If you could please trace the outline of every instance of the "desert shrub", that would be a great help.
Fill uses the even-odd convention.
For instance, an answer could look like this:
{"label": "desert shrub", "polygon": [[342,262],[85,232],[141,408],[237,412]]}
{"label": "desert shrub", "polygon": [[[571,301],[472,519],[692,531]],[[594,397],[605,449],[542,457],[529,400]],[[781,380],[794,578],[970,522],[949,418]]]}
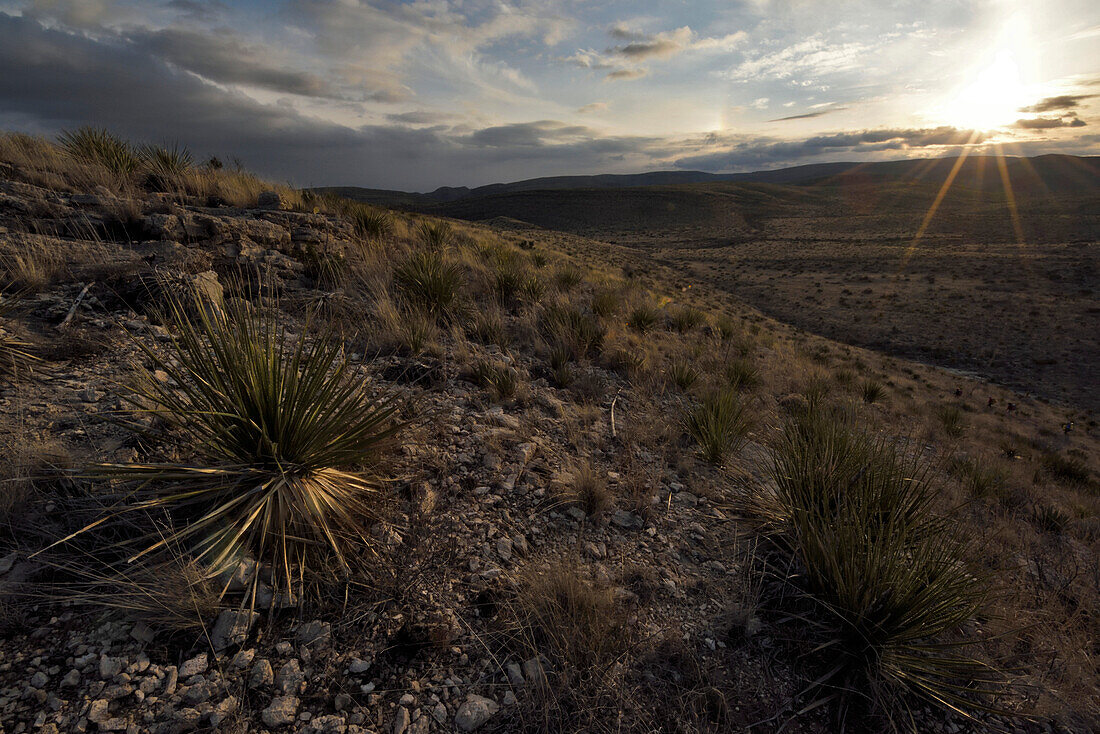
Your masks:
{"label": "desert shrub", "polygon": [[872,379],[867,379],[860,385],[860,393],[862,400],[866,403],[873,404],[882,400],[885,395],[885,388],[880,381]]}
{"label": "desert shrub", "polygon": [[586,460],[579,460],[574,466],[571,473],[571,481],[566,490],[566,499],[579,505],[589,517],[598,518],[609,509],[612,503],[612,496],[607,484],[607,477]]}
{"label": "desert shrub", "polygon": [[735,390],[750,390],[758,385],[761,381],[759,370],[746,358],[737,358],[728,362],[725,369],[726,383]]}
{"label": "desert shrub", "polygon": [[688,390],[698,381],[700,374],[688,360],[675,360],[670,365],[667,372],[669,380],[680,389],[684,391]]}
{"label": "desert shrub", "polygon": [[328,246],[309,243],[301,250],[300,259],[304,267],[304,272],[317,286],[332,289],[338,288],[343,282],[348,272],[349,264],[345,254]]}
{"label": "desert shrub", "polygon": [[624,613],[609,588],[589,582],[576,566],[563,564],[545,569],[528,569],[518,580],[516,593],[505,605],[502,623],[506,628],[507,648],[519,659],[533,662],[524,672],[528,679],[526,712],[521,713],[527,729],[548,732],[598,731],[621,710],[624,693],[620,661],[633,644],[634,636]]}
{"label": "desert shrub", "polygon": [[598,353],[602,347],[606,331],[594,316],[574,306],[562,304],[550,304],[544,310],[540,322],[541,330],[551,344],[567,348],[572,354],[574,359],[583,359]]}
{"label": "desert shrub", "polygon": [[604,318],[612,318],[618,311],[621,304],[621,299],[618,292],[610,288],[601,288],[594,293],[592,297],[591,306],[593,313],[599,317]]}
{"label": "desert shrub", "polygon": [[28,238],[12,242],[15,246],[10,249],[0,250],[0,290],[25,294],[33,294],[48,286],[64,271],[65,263],[58,251]]}
{"label": "desert shrub", "polygon": [[747,406],[733,390],[725,389],[710,393],[699,403],[688,410],[683,420],[685,430],[696,442],[704,459],[713,464],[722,465],[730,455],[738,451],[744,444],[752,425],[752,418]]}
{"label": "desert shrub", "polygon": [[1032,516],[1032,521],[1037,527],[1045,532],[1057,535],[1061,535],[1069,525],[1071,519],[1069,515],[1056,507],[1048,504],[1040,504],[1033,509]]}
{"label": "desert shrub", "polygon": [[950,473],[959,479],[965,489],[973,496],[984,498],[995,496],[1004,498],[1006,491],[1005,486],[1008,480],[1008,474],[1002,469],[977,458],[956,458],[949,463],[948,468]]}
{"label": "desert shrub", "polygon": [[480,386],[490,389],[498,401],[506,402],[515,399],[520,392],[521,382],[520,375],[514,368],[489,362],[480,362],[474,366],[474,379]]}
{"label": "desert shrub", "polygon": [[571,291],[583,282],[583,274],[577,267],[570,265],[563,265],[554,272],[553,279],[554,286],[560,291],[565,292]]}
{"label": "desert shrub", "polygon": [[422,222],[418,228],[418,234],[421,240],[429,249],[438,251],[446,248],[450,245],[454,238],[454,232],[452,226],[448,222],[440,220]]}
{"label": "desert shrub", "polygon": [[397,266],[394,272],[394,282],[399,292],[408,302],[440,320],[446,320],[454,316],[464,282],[462,270],[458,264],[450,262],[440,250],[415,251],[403,262]]}
{"label": "desert shrub", "polygon": [[393,233],[394,223],[392,214],[387,210],[360,205],[351,212],[351,220],[357,236],[368,242],[377,243],[382,241]]}
{"label": "desert shrub", "polygon": [[714,330],[720,341],[724,343],[730,342],[740,333],[740,329],[736,326],[732,319],[724,315],[716,318],[713,323]]}
{"label": "desert shrub", "polygon": [[1091,474],[1086,464],[1079,459],[1068,457],[1052,452],[1048,452],[1042,455],[1040,462],[1041,469],[1057,482],[1070,487],[1077,487],[1088,486],[1091,481]]}
{"label": "desert shrub", "polygon": [[965,424],[961,409],[957,406],[951,405],[947,405],[940,408],[937,415],[946,435],[953,438],[958,438],[965,432]]}
{"label": "desert shrub", "polygon": [[659,324],[661,314],[659,309],[654,305],[647,303],[643,303],[635,306],[631,311],[628,321],[628,325],[634,330],[642,334],[647,333]]}
{"label": "desert shrub", "polygon": [[704,314],[698,310],[690,307],[685,306],[673,311],[670,317],[670,321],[673,329],[680,333],[684,333],[696,328],[705,321]]}
{"label": "desert shrub", "polygon": [[799,568],[797,574],[777,573],[779,580],[791,589],[783,604],[795,604],[806,645],[827,672],[814,680],[820,703],[839,698],[844,709],[855,700],[870,702],[871,710],[891,721],[909,717],[908,697],[914,694],[951,710],[972,705],[963,688],[977,695],[1001,679],[990,667],[964,654],[966,642],[955,634],[984,607],[987,586],[965,566],[972,551],[960,534],[932,511],[937,493],[934,471],[898,453],[888,442],[859,433],[823,410],[810,410],[790,424],[773,452],[770,473],[772,487],[744,499],[746,512],[781,557],[772,567]]}
{"label": "desert shrub", "polygon": [[493,269],[493,292],[501,303],[513,306],[518,300],[523,300],[533,303],[540,301],[545,289],[542,280],[528,270],[526,266],[517,258],[513,257],[500,260]]}
{"label": "desert shrub", "polygon": [[645,374],[649,365],[647,354],[644,350],[627,347],[619,347],[608,351],[605,355],[605,366],[628,379],[635,379]]}
{"label": "desert shrub", "polygon": [[73,131],[65,131],[58,138],[61,146],[70,156],[82,162],[101,166],[115,175],[123,178],[128,177],[136,171],[141,163],[141,157],[128,142],[104,129],[85,126]]}
{"label": "desert shrub", "polygon": [[469,334],[473,339],[482,344],[494,344],[503,349],[507,348],[511,341],[503,315],[498,309],[486,309],[477,311],[469,328]]}
{"label": "desert shrub", "polygon": [[[106,517],[73,534],[85,533],[103,523],[146,513],[165,514],[171,523],[133,539],[134,559],[150,559],[185,548],[193,561],[213,574],[236,568],[244,558],[254,558],[268,569],[275,593],[302,600],[305,592],[365,570],[374,543],[368,532],[380,483],[359,470],[398,430],[393,403],[367,395],[340,342],[324,331],[314,339],[294,338],[272,317],[244,309],[229,314],[204,305],[194,310],[173,299],[165,316],[177,336],[163,347],[139,344],[152,368],[169,375],[163,382],[144,368],[128,400],[135,415],[155,417],[148,431],[197,454],[188,464],[134,464],[100,465],[93,474],[134,485]],[[253,573],[248,594],[254,605],[262,574]]]}
{"label": "desert shrub", "polygon": [[557,386],[561,388],[565,388],[572,384],[574,377],[572,366],[573,354],[571,349],[563,345],[558,344],[551,347],[549,357],[549,363],[552,378]]}
{"label": "desert shrub", "polygon": [[188,149],[178,144],[167,146],[146,145],[137,150],[142,166],[149,174],[149,183],[161,190],[178,189],[184,182],[184,178],[194,169],[194,157]]}
{"label": "desert shrub", "polygon": [[41,360],[32,353],[30,344],[11,331],[10,326],[5,323],[13,314],[15,306],[15,301],[12,297],[4,298],[0,297],[0,378],[7,380],[12,380],[23,374]]}

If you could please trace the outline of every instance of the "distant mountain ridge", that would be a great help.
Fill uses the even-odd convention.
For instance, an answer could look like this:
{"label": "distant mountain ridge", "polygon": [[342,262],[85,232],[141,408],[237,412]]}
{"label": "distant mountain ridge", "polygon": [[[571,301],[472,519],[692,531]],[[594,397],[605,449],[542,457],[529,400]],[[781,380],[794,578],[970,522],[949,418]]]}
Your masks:
{"label": "distant mountain ridge", "polygon": [[[313,188],[318,192],[331,192],[353,200],[384,206],[417,209],[464,200],[518,192],[631,188],[726,182],[761,183],[798,186],[820,183],[828,179],[874,181],[939,178],[945,177],[959,159],[953,158],[913,159],[865,163],[845,162],[809,164],[779,169],[739,173],[718,174],[699,171],[661,171],[633,174],[609,174],[545,177],[474,187],[441,187],[429,193],[420,193],[349,186]],[[1005,170],[1011,181],[1031,182],[1038,180],[1043,188],[1055,191],[1079,187],[1100,188],[1100,156],[1083,157],[1053,154],[1028,158],[1005,156]],[[985,189],[1001,187],[1000,166],[995,156],[969,156],[961,165],[956,178],[958,185]]]}

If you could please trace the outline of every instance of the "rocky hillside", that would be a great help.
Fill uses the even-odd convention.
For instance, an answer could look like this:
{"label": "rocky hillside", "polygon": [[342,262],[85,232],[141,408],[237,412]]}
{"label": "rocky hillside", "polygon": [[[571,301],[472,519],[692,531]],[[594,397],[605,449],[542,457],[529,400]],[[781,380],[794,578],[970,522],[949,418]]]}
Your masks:
{"label": "rocky hillside", "polygon": [[[303,732],[658,731],[881,731],[889,723],[922,731],[1090,732],[1100,710],[1094,661],[1100,537],[1096,421],[1071,406],[1034,401],[996,385],[815,337],[768,318],[721,292],[681,287],[680,274],[636,252],[570,235],[434,220],[266,187],[242,174],[186,166],[169,178],[74,157],[42,141],[7,135],[0,145],[0,447],[0,731],[299,731]],[[162,547],[156,567],[116,550],[141,533],[171,534],[198,521],[195,508],[152,506],[121,521],[111,511],[136,501],[135,467],[206,467],[204,450],[182,426],[142,410],[141,396],[183,390],[178,365],[181,328],[207,320],[171,314],[180,305],[238,320],[269,319],[294,343],[336,343],[335,367],[372,402],[393,400],[395,439],[348,470],[377,480],[353,572],[280,592],[276,568],[257,550],[226,570],[205,565],[194,543]],[[935,629],[937,642],[965,642],[969,674],[956,673],[939,701],[862,658],[844,630],[860,629],[848,610],[824,602],[835,589],[809,589],[814,562],[753,510],[755,500],[780,496],[787,475],[775,468],[803,420],[833,415],[874,472],[919,462],[922,514],[950,522],[919,526],[969,553],[942,567],[982,593],[979,605]],[[927,652],[922,640],[894,638],[875,650]],[[837,659],[846,660],[843,679],[826,675]],[[882,685],[871,699],[850,692]]]}

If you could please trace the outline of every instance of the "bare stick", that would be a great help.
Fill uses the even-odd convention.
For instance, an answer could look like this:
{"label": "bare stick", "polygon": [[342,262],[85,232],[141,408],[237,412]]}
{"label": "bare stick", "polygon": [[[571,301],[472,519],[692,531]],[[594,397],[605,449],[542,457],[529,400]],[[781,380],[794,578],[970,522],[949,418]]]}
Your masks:
{"label": "bare stick", "polygon": [[95,283],[93,281],[84,286],[63,321],[56,327],[60,330],[66,328],[74,317],[77,310],[91,287]]}
{"label": "bare stick", "polygon": [[611,404],[610,409],[610,422],[611,434],[614,439],[616,436],[615,413],[615,407],[619,394],[617,393]]}

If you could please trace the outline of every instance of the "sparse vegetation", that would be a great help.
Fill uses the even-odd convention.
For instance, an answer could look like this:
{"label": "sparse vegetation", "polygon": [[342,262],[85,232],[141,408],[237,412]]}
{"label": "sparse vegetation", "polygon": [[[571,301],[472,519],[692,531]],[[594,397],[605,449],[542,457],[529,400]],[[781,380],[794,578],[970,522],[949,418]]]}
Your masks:
{"label": "sparse vegetation", "polygon": [[[821,701],[841,697],[846,706],[864,700],[874,714],[905,728],[914,726],[905,696],[915,695],[953,710],[982,706],[974,696],[997,691],[1001,676],[974,656],[966,656],[966,640],[957,633],[981,611],[987,599],[986,585],[965,564],[971,552],[963,537],[933,511],[937,493],[932,472],[897,454],[888,444],[857,432],[822,410],[813,410],[791,424],[775,449],[770,477],[774,487],[747,498],[745,507],[775,551],[789,558],[803,572],[778,577],[798,594],[799,622],[809,634],[805,645],[821,658],[822,674],[813,682]],[[771,567],[787,568],[783,561]]]}
{"label": "sparse vegetation", "polygon": [[414,252],[394,270],[394,282],[399,292],[412,304],[439,320],[446,320],[454,316],[457,308],[464,279],[460,266],[448,260],[441,250],[435,249]]}
{"label": "sparse vegetation", "polygon": [[0,295],[0,376],[8,380],[15,379],[40,360],[31,351],[31,344],[11,332],[9,327],[6,323],[14,311],[15,305],[14,300],[10,297],[5,298]]}
{"label": "sparse vegetation", "polygon": [[685,360],[675,360],[669,367],[667,373],[669,378],[673,384],[683,391],[687,391],[698,381],[700,376],[698,371],[693,367],[691,363]]}
{"label": "sparse vegetation", "polygon": [[726,381],[730,388],[737,390],[750,390],[760,384],[760,372],[747,358],[737,358],[727,363],[725,370]]}
{"label": "sparse vegetation", "polygon": [[575,360],[583,359],[598,354],[602,346],[606,331],[599,323],[595,317],[573,306],[561,304],[551,304],[544,309],[541,320],[542,331],[552,345],[564,347],[569,350]]}
{"label": "sparse vegetation", "polygon": [[[137,415],[155,415],[169,440],[179,431],[198,454],[198,462],[186,464],[116,464],[100,466],[96,475],[137,483],[126,500],[80,533],[89,532],[105,520],[165,510],[173,521],[169,529],[157,528],[132,540],[136,558],[155,559],[170,549],[187,548],[195,562],[217,574],[251,556],[267,567],[275,594],[300,601],[312,586],[344,579],[362,571],[373,545],[368,529],[376,513],[377,480],[358,470],[397,430],[394,404],[370,397],[355,378],[339,344],[323,333],[314,339],[294,338],[271,318],[243,311],[228,315],[205,306],[195,309],[173,300],[168,317],[178,335],[166,351],[141,345],[147,358],[170,379],[162,382],[147,370],[128,399]],[[248,579],[248,603],[255,605],[261,583],[260,572]]]}
{"label": "sparse vegetation", "polygon": [[719,465],[724,463],[730,455],[737,452],[743,445],[752,426],[752,417],[745,402],[731,389],[723,389],[708,394],[703,400],[688,411],[684,419],[685,430],[696,442],[704,459],[713,464]]}
{"label": "sparse vegetation", "polygon": [[670,322],[674,330],[680,333],[685,333],[694,329],[701,325],[705,320],[704,314],[700,311],[691,307],[685,306],[674,310],[670,317]]}
{"label": "sparse vegetation", "polygon": [[653,305],[647,303],[643,303],[635,306],[632,310],[629,317],[628,324],[631,328],[641,334],[645,334],[651,330],[659,323],[660,317],[660,311]]}
{"label": "sparse vegetation", "polygon": [[953,405],[947,405],[940,408],[937,414],[942,427],[946,435],[952,438],[958,438],[965,432],[965,424],[961,409]]}

